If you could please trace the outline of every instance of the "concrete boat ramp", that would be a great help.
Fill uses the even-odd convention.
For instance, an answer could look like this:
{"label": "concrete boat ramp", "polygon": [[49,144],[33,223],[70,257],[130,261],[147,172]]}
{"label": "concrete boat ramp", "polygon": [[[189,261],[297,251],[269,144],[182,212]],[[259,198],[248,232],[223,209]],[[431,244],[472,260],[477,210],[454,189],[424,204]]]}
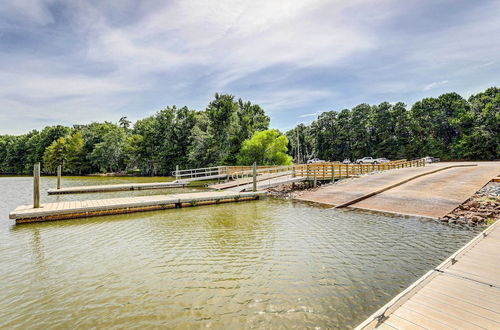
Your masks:
{"label": "concrete boat ramp", "polygon": [[62,202],[50,203],[42,204],[40,208],[35,208],[31,205],[23,205],[18,207],[10,213],[9,218],[15,219],[17,223],[37,222],[55,220],[128,213],[168,209],[213,204],[254,200],[265,194],[265,192],[212,192],[200,192],[179,194],[144,196],[82,201]]}
{"label": "concrete boat ramp", "polygon": [[344,207],[407,216],[414,216],[433,219],[445,216],[452,211],[500,173],[500,162],[463,162],[461,163],[438,163],[423,167],[405,168],[387,171],[378,174],[365,176],[331,185],[321,187],[314,191],[306,192],[296,198],[298,200],[324,204],[339,207]]}

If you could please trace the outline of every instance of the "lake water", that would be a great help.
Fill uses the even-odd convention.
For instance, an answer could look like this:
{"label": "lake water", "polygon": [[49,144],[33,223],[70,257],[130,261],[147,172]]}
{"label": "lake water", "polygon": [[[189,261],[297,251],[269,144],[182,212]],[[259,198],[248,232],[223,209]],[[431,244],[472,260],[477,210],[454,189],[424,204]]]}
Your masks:
{"label": "lake water", "polygon": [[[352,328],[429,270],[467,242],[481,230],[416,220],[323,208],[302,203],[274,199],[114,216],[19,225],[8,219],[8,213],[20,204],[31,204],[32,177],[0,177],[0,328],[145,328],[160,327],[193,328],[207,327],[220,328]],[[189,191],[194,188],[165,190],[56,196],[47,196],[46,189],[55,187],[55,178],[43,177],[42,182],[42,202],[105,198]],[[63,178],[63,186],[156,181],[160,178]]]}

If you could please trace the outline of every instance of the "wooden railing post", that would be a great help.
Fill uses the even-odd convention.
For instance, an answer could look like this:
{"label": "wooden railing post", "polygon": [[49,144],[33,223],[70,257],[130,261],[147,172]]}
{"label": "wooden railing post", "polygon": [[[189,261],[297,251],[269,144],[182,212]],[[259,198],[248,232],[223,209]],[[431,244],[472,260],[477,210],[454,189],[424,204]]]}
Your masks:
{"label": "wooden railing post", "polygon": [[331,181],[334,182],[335,178],[335,166],[333,163],[331,166],[331,173],[332,171],[331,176]]}
{"label": "wooden railing post", "polygon": [[296,170],[295,166],[296,165],[292,166],[292,178],[295,178],[296,176]]}
{"label": "wooden railing post", "polygon": [[176,165],[176,170],[175,174],[176,172],[175,178],[177,182],[179,179],[179,165]]}
{"label": "wooden railing post", "polygon": [[256,162],[254,162],[253,167],[253,192],[256,192],[257,190],[257,167]]}
{"label": "wooden railing post", "polygon": [[34,170],[33,172],[34,182],[33,189],[34,187],[33,194],[33,207],[36,208],[40,208],[40,163],[38,162],[34,164]]}
{"label": "wooden railing post", "polygon": [[315,164],[314,168],[313,179],[313,187],[316,188],[317,186],[317,167]]}
{"label": "wooden railing post", "polygon": [[57,170],[57,189],[61,189],[61,183],[62,169],[62,165],[58,165]]}
{"label": "wooden railing post", "polygon": [[349,166],[350,165],[346,164],[346,178],[350,177],[349,176]]}

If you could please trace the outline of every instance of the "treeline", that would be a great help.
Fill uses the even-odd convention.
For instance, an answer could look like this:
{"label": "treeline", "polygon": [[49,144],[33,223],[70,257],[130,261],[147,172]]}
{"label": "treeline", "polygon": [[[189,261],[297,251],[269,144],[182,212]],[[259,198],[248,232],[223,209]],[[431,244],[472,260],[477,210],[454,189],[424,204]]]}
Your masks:
{"label": "treeline", "polygon": [[326,160],[354,159],[369,156],[394,159],[423,157],[429,155],[447,160],[458,159],[491,160],[500,158],[500,88],[490,88],[483,92],[472,96],[467,100],[455,93],[444,94],[436,98],[427,98],[415,103],[409,110],[403,102],[393,104],[386,102],[376,105],[361,104],[349,110],[323,112],[311,125],[300,124],[283,135],[275,130],[269,130],[270,119],[261,107],[226,94],[217,94],[203,112],[173,105],[133,124],[123,116],[117,124],[109,122],[70,126],[49,126],[40,131],[34,130],[22,136],[0,135],[0,174],[30,174],[34,163],[40,161],[45,173],[54,173],[58,164],[64,164],[64,172],[68,174],[81,174],[124,171],[147,175],[169,175],[177,164],[182,168],[204,167],[209,166],[260,163],[290,163],[291,159],[283,153],[287,151],[297,163],[301,163],[316,157]]}
{"label": "treeline", "polygon": [[428,156],[439,157],[444,160],[492,160],[500,158],[500,89],[493,87],[466,100],[456,93],[444,94],[436,98],[426,98],[417,102],[409,109],[401,102],[394,104],[384,102],[378,105],[361,104],[349,110],[323,112],[311,125],[300,124],[285,134],[289,140],[289,151],[296,162],[303,162],[314,157],[326,160],[358,159],[366,156],[379,157],[386,157],[390,159],[409,159]]}
{"label": "treeline", "polygon": [[186,108],[168,107],[152,116],[137,121],[134,125],[123,116],[117,124],[108,122],[77,125],[71,128],[62,126],[49,126],[40,131],[34,130],[26,134],[17,136],[7,135],[0,135],[0,174],[28,174],[32,172],[33,163],[41,161],[44,173],[54,173],[58,165],[63,164],[65,174],[85,174],[99,172],[113,172],[124,171],[147,175],[169,175],[176,165],[185,168],[237,163],[239,159],[249,161],[246,154],[238,157],[244,141],[252,137],[255,132],[268,129],[270,120],[261,107],[226,94],[216,94],[214,99],[203,112]]}

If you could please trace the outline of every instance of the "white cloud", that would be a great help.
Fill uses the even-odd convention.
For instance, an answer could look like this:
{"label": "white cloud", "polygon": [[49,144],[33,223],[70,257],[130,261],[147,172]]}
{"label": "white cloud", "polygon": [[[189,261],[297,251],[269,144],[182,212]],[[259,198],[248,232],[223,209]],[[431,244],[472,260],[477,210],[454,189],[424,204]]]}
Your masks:
{"label": "white cloud", "polygon": [[[134,109],[136,114],[140,111],[149,111],[151,93],[159,99],[154,105],[165,102],[198,106],[207,102],[206,97],[216,92],[228,91],[262,106],[273,115],[293,108],[299,118],[313,117],[316,109],[339,108],[364,102],[380,102],[385,99],[400,100],[410,93],[413,98],[444,85],[469,91],[465,81],[476,86],[491,85],[496,81],[471,81],[470,76],[479,71],[492,77],[499,64],[494,55],[500,53],[500,43],[494,37],[499,31],[499,21],[491,18],[500,15],[500,5],[487,5],[483,11],[471,11],[449,26],[437,28],[420,27],[417,21],[398,29],[396,25],[406,23],[397,17],[407,12],[409,6],[433,6],[429,4],[403,4],[394,0],[379,1],[375,4],[368,0],[292,0],[288,1],[250,0],[190,0],[137,2],[132,0],[112,2],[44,0],[6,0],[0,3],[0,18],[9,17],[1,28],[17,20],[16,33],[25,33],[26,39],[46,38],[48,45],[21,48],[11,52],[10,44],[1,45],[5,55],[0,54],[0,116],[12,110],[34,120],[30,125],[40,127],[35,121],[40,113],[50,113],[51,123],[84,120],[91,112],[95,120],[114,118],[117,112]],[[10,129],[12,125],[3,116],[0,129]],[[13,48],[25,40],[17,35]],[[61,3],[65,7],[61,12],[53,9]],[[64,40],[53,45],[53,41],[62,36]],[[61,13],[70,16],[59,19]]]}
{"label": "white cloud", "polygon": [[424,86],[423,90],[426,91],[439,87],[448,83],[448,80],[441,80],[443,81],[433,82]]}

